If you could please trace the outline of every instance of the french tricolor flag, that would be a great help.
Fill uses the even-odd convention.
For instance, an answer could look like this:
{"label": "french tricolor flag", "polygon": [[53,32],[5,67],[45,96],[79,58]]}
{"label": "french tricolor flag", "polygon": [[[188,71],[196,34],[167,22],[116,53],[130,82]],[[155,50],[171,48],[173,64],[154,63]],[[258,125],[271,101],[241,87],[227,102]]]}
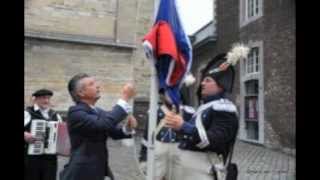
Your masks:
{"label": "french tricolor flag", "polygon": [[158,10],[154,24],[151,30],[147,33],[143,39],[143,44],[146,55],[155,65],[159,82],[159,90],[162,89],[176,107],[179,107],[180,101],[180,93],[179,91],[182,84],[191,67],[192,61],[192,47],[189,39],[182,26],[176,4],[176,0],[160,0]]}

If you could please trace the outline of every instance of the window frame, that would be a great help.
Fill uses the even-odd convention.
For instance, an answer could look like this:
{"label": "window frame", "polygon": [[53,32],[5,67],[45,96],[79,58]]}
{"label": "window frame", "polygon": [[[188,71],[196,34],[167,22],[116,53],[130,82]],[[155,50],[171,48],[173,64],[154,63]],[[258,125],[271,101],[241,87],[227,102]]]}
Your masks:
{"label": "window frame", "polygon": [[[260,59],[259,55],[260,51],[259,53],[259,47],[252,47],[250,52],[249,53],[248,57],[250,58],[250,59],[251,60],[247,59],[247,62],[245,64],[245,74],[259,73],[260,68],[260,64],[261,64],[259,60]],[[250,73],[249,70],[249,66],[250,68]],[[252,57],[252,59],[251,58],[249,57]],[[252,52],[252,56],[251,55]]]}
{"label": "window frame", "polygon": [[[264,0],[239,0],[239,22],[240,28],[241,28],[254,21],[258,19],[263,16],[263,7]],[[249,13],[249,9],[248,5],[250,1],[251,2],[254,4],[252,4],[253,6],[251,10],[252,10],[252,16],[249,16],[250,12]],[[255,11],[258,9],[258,12]],[[257,7],[257,3],[258,1],[258,5]]]}
{"label": "window frame", "polygon": [[[239,138],[242,140],[255,143],[262,144],[264,143],[264,108],[264,85],[263,62],[263,42],[261,41],[249,41],[248,44],[250,50],[254,48],[258,48],[259,67],[259,71],[257,72],[250,73],[246,73],[247,69],[246,64],[247,59],[241,60],[240,63],[240,121]],[[251,95],[246,93],[246,82],[250,81],[251,80],[258,80],[258,99],[257,97],[258,102],[257,106],[259,107],[258,112],[258,140],[250,139],[247,136],[246,124],[245,109],[245,103],[246,103],[245,99]]]}

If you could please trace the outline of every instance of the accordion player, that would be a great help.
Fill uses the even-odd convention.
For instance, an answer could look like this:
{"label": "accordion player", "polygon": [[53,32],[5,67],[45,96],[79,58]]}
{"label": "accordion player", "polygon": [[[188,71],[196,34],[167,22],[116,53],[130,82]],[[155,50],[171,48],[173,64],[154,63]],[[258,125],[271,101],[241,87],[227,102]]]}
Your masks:
{"label": "accordion player", "polygon": [[[56,120],[38,119],[33,119],[24,126],[32,135],[36,139],[34,143],[28,144],[26,146],[26,155],[56,155],[69,156],[70,152],[70,143],[69,136],[66,123],[62,121],[61,117],[56,114],[58,118]],[[28,114],[32,115],[32,112]]]}
{"label": "accordion player", "polygon": [[[25,143],[24,152],[24,179],[29,180],[56,180],[57,166],[58,162],[59,148],[59,133],[61,133],[61,129],[66,130],[66,123],[62,121],[61,115],[51,108],[52,107],[50,101],[53,94],[52,90],[45,89],[41,89],[36,91],[32,95],[32,106],[27,106],[24,112],[24,139]],[[68,133],[66,132],[63,137],[67,137]],[[63,144],[68,146],[68,143]]]}

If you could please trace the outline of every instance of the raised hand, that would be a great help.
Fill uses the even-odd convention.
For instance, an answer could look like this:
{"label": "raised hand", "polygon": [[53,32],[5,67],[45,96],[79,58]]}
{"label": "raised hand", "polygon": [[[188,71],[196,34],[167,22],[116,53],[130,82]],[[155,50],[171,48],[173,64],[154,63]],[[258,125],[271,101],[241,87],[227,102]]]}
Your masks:
{"label": "raised hand", "polygon": [[136,128],[138,124],[136,119],[133,115],[129,115],[131,116],[128,116],[128,119],[127,124],[128,128],[132,129]]}
{"label": "raised hand", "polygon": [[130,83],[126,83],[123,87],[121,93],[121,98],[126,101],[128,101],[136,95],[136,92],[134,84]]}

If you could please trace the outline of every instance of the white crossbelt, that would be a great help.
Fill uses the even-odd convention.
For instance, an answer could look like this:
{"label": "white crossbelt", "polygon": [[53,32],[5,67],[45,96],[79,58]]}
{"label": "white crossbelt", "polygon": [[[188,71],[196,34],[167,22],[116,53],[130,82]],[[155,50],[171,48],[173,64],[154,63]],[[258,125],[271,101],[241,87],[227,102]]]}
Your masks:
{"label": "white crossbelt", "polygon": [[201,142],[196,145],[198,147],[202,149],[209,145],[210,144],[204,127],[203,124],[202,119],[202,115],[203,111],[213,105],[216,102],[212,101],[214,102],[207,103],[200,106],[194,115],[195,116],[196,116],[195,124],[198,131],[199,137],[200,135]]}

